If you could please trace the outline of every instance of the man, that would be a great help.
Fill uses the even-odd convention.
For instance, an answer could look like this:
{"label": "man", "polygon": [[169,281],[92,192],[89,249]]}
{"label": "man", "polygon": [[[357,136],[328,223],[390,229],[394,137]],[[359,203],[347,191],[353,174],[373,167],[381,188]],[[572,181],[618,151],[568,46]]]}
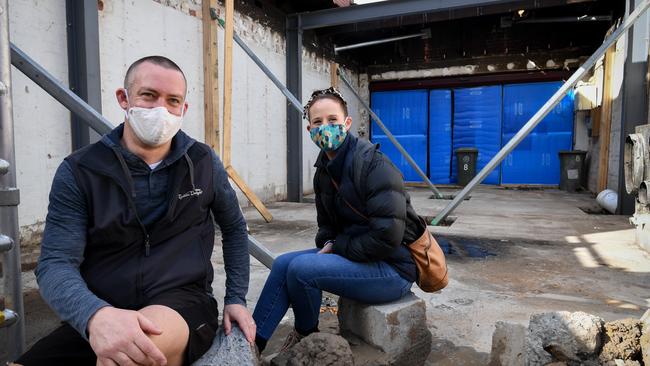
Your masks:
{"label": "man", "polygon": [[180,130],[182,119],[188,108],[186,79],[180,68],[169,59],[159,56],[141,58],[130,66],[125,76],[124,87],[116,91],[117,101],[125,113],[125,122],[99,141],[68,156],[57,170],[52,187],[41,252],[36,274],[42,296],[65,323],[36,344],[16,362],[23,365],[180,365],[193,363],[210,347],[218,325],[218,312],[211,286],[213,271],[210,259],[214,243],[214,219],[222,230],[224,263],[227,277],[224,303],[223,326],[228,335],[233,321],[239,324],[250,343],[254,341],[255,325],[245,303],[249,277],[246,225],[222,164],[211,148],[192,139]]}

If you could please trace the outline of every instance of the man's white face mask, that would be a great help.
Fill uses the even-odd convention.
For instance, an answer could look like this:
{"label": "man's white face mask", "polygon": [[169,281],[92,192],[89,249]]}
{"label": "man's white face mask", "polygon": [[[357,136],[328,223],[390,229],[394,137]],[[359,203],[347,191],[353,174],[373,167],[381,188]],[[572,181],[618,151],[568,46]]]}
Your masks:
{"label": "man's white face mask", "polygon": [[[182,108],[181,115],[177,116],[169,112],[166,107],[160,107],[151,108],[130,107],[125,111],[126,117],[132,129],[136,135],[144,144],[154,147],[162,145],[171,140],[180,129],[182,124],[184,108]],[[128,104],[130,105],[128,94],[125,88]]]}

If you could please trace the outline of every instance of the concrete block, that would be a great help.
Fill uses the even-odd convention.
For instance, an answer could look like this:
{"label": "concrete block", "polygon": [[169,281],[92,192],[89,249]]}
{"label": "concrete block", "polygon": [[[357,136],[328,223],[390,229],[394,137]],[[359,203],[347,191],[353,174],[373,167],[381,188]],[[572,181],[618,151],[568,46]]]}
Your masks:
{"label": "concrete block", "polygon": [[525,341],[527,330],[525,326],[519,324],[515,324],[499,321],[495,325],[495,330],[492,339],[492,346],[489,366],[518,366],[523,365]]}
{"label": "concrete block", "polygon": [[603,319],[583,312],[573,312],[559,311],[532,315],[530,321],[525,344],[525,350],[524,365],[530,366],[546,364],[559,361],[580,364],[595,358],[601,346],[601,337],[603,326]]}
{"label": "concrete block", "polygon": [[407,365],[412,366],[423,365],[431,349],[432,336],[426,325],[426,303],[411,292],[401,299],[394,302],[378,305],[370,305],[360,303],[340,297],[338,314],[340,331],[343,336],[354,334],[367,343],[383,351],[388,357],[388,365]]}
{"label": "concrete block", "polygon": [[209,350],[198,360],[193,363],[192,366],[255,366],[259,364],[257,353],[253,346],[247,340],[245,336],[239,327],[234,325],[230,335],[226,336],[221,326]]}

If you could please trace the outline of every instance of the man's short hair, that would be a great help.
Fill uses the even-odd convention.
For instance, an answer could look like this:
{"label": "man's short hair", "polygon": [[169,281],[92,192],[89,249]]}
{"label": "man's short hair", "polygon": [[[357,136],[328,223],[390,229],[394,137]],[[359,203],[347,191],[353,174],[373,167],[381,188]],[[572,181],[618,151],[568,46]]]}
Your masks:
{"label": "man's short hair", "polygon": [[187,89],[187,80],[183,72],[178,65],[167,57],[156,55],[148,56],[141,58],[130,65],[126,73],[124,80],[124,88],[129,89],[133,81],[133,75],[138,66],[143,63],[148,62],[160,66],[164,68],[175,70],[181,73],[185,82]]}

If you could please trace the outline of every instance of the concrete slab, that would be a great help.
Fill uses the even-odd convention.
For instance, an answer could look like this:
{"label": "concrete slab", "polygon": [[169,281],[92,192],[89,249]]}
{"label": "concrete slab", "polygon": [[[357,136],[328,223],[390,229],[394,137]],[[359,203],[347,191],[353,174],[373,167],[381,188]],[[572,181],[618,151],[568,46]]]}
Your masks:
{"label": "concrete slab", "polygon": [[[634,230],[626,216],[592,215],[583,212],[579,207],[593,207],[595,199],[588,193],[568,193],[553,189],[535,190],[519,190],[482,186],[456,210],[457,221],[450,227],[429,227],[439,240],[447,242],[450,282],[447,288],[435,294],[424,293],[414,286],[413,291],[427,303],[427,325],[434,338],[428,365],[487,364],[496,321],[527,325],[531,314],[552,311],[584,311],[598,316],[608,321],[630,317],[640,318],[650,306],[650,255],[634,244]],[[268,204],[275,220],[267,225],[254,208],[245,208],[244,212],[253,235],[275,253],[313,247],[316,228],[314,203],[279,203]],[[36,286],[32,274],[26,272],[27,337],[30,344],[55,326],[56,320],[35,293]],[[416,211],[423,215],[434,215],[450,201],[429,199],[431,192],[425,189],[409,188]],[[251,264],[251,279],[248,297],[249,308],[253,309],[269,271],[262,264],[254,260]],[[223,299],[225,279],[221,249],[218,245],[214,251],[215,277],[214,286],[217,299]],[[277,336],[286,335],[287,328],[284,324]],[[293,323],[290,311],[285,324]],[[449,189],[443,189],[444,194],[454,193]]]}
{"label": "concrete slab", "polygon": [[431,349],[431,334],[426,325],[426,303],[411,292],[401,299],[390,303],[375,305],[362,304],[349,299],[339,298],[338,320],[341,334],[348,337],[350,333],[360,338],[370,345],[376,347],[387,355],[386,359],[390,365],[403,365],[414,366],[423,365]]}

